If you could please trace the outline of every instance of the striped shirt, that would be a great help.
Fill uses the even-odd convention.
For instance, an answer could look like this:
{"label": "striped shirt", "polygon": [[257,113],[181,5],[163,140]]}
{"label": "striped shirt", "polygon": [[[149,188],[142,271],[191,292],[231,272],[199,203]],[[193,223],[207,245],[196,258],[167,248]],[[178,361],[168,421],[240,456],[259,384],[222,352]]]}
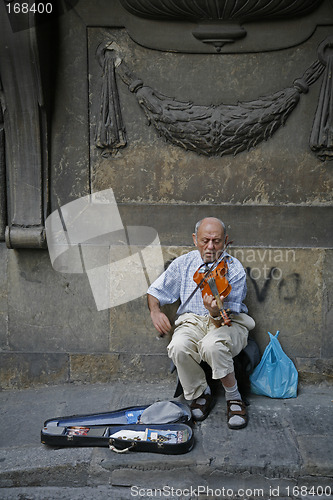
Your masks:
{"label": "striped shirt", "polygon": [[[210,313],[204,306],[200,288],[184,306],[182,306],[197,286],[193,279],[194,272],[204,263],[198,250],[193,250],[186,254],[179,257],[172,261],[168,268],[150,286],[147,293],[157,298],[161,306],[173,303],[180,299],[181,304],[177,312],[178,315],[188,312],[202,316],[206,316]],[[246,283],[246,273],[240,261],[226,253],[225,253],[228,271],[226,276],[232,288],[230,293],[223,302],[223,307],[230,310],[235,313],[247,313],[248,309],[243,302],[245,298],[247,290]]]}

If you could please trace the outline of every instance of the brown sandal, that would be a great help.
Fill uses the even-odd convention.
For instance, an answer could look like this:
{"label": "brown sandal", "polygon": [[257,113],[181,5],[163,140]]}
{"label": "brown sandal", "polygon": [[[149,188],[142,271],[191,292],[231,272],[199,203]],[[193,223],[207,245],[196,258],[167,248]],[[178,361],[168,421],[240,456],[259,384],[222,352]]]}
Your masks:
{"label": "brown sandal", "polygon": [[[229,428],[232,429],[241,429],[247,426],[248,422],[248,417],[245,403],[241,400],[229,400],[231,401],[227,401],[227,423]],[[230,423],[230,419],[234,416],[238,416],[242,418],[243,419],[243,423],[235,424]],[[231,405],[239,405],[237,406],[241,408],[241,410],[233,410],[231,409]]]}
{"label": "brown sandal", "polygon": [[[193,401],[190,406],[191,410],[200,410],[202,414],[202,416],[196,416],[192,414],[193,420],[196,421],[202,421],[206,419],[214,405],[214,399],[211,394],[202,394],[202,395],[195,399]],[[201,400],[199,399],[203,399],[205,402],[201,404],[198,404],[197,400]]]}

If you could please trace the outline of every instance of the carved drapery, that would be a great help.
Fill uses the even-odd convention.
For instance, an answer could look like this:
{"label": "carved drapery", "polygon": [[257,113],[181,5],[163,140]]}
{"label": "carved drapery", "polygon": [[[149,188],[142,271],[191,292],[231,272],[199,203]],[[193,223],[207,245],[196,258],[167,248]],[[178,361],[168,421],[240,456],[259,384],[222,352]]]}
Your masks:
{"label": "carved drapery", "polygon": [[103,78],[101,96],[101,102],[99,116],[99,120],[96,128],[95,143],[98,147],[103,149],[105,155],[112,154],[126,145],[126,133],[122,118],[115,72],[115,66],[119,61],[116,59],[115,52],[108,47],[105,48],[101,47],[97,52],[99,62],[103,70]]}
{"label": "carved drapery", "polygon": [[323,42],[319,48],[319,57],[321,61],[326,67],[323,80],[317,109],[313,126],[310,142],[311,149],[317,154],[318,158],[322,160],[333,159],[333,84],[332,80],[333,70],[333,37],[329,37],[327,41]]}
{"label": "carved drapery", "polygon": [[[142,80],[132,73],[123,60],[118,66],[117,71],[122,80],[135,95],[140,106],[148,118],[148,122],[153,124],[158,132],[168,141],[176,145],[195,152],[209,156],[221,156],[231,154],[235,155],[243,151],[251,149],[261,142],[270,138],[286,121],[299,102],[301,93],[307,93],[310,85],[314,83],[324,71],[324,65],[319,59],[306,71],[302,77],[295,80],[293,86],[253,101],[229,105],[222,104],[207,106],[197,105],[190,102],[182,102],[174,98],[166,96],[144,84]],[[106,48],[113,52],[117,49],[115,44],[109,43]],[[325,41],[322,46],[326,47],[329,41]]]}

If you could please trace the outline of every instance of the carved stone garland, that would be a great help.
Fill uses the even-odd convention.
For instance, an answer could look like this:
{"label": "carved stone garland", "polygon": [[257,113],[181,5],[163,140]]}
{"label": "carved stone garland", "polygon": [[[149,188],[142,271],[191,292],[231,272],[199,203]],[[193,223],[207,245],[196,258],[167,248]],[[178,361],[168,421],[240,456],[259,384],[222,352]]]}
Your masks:
{"label": "carved stone garland", "polygon": [[112,42],[98,49],[98,56],[104,68],[105,80],[102,88],[113,88],[112,92],[103,91],[101,98],[101,113],[96,135],[96,147],[102,147],[104,154],[113,153],[126,144],[125,131],[121,117],[119,98],[116,86],[115,67],[121,79],[135,95],[148,120],[166,140],[185,149],[208,156],[220,156],[239,153],[257,146],[261,142],[270,138],[286,121],[299,102],[301,93],[307,93],[310,87],[326,69],[322,90],[311,137],[311,148],[318,153],[320,159],[324,160],[333,158],[333,114],[331,109],[333,100],[331,74],[333,57],[331,56],[326,60],[323,54],[327,48],[331,48],[333,37],[329,37],[320,45],[319,60],[313,63],[301,78],[295,80],[293,86],[255,100],[231,105],[222,104],[209,106],[197,105],[190,102],[182,102],[164,95],[148,86],[131,72],[124,61],[119,58],[117,45]]}

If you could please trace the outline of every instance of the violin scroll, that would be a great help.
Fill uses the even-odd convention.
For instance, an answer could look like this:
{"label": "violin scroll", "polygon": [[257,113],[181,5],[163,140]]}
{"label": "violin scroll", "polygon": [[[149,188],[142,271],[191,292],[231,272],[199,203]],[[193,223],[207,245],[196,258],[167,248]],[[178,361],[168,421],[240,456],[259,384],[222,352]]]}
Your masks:
{"label": "violin scroll", "polygon": [[221,316],[223,321],[222,324],[223,325],[231,326],[231,320],[229,316],[230,309],[226,310],[224,310],[223,307],[221,311],[220,309]]}

